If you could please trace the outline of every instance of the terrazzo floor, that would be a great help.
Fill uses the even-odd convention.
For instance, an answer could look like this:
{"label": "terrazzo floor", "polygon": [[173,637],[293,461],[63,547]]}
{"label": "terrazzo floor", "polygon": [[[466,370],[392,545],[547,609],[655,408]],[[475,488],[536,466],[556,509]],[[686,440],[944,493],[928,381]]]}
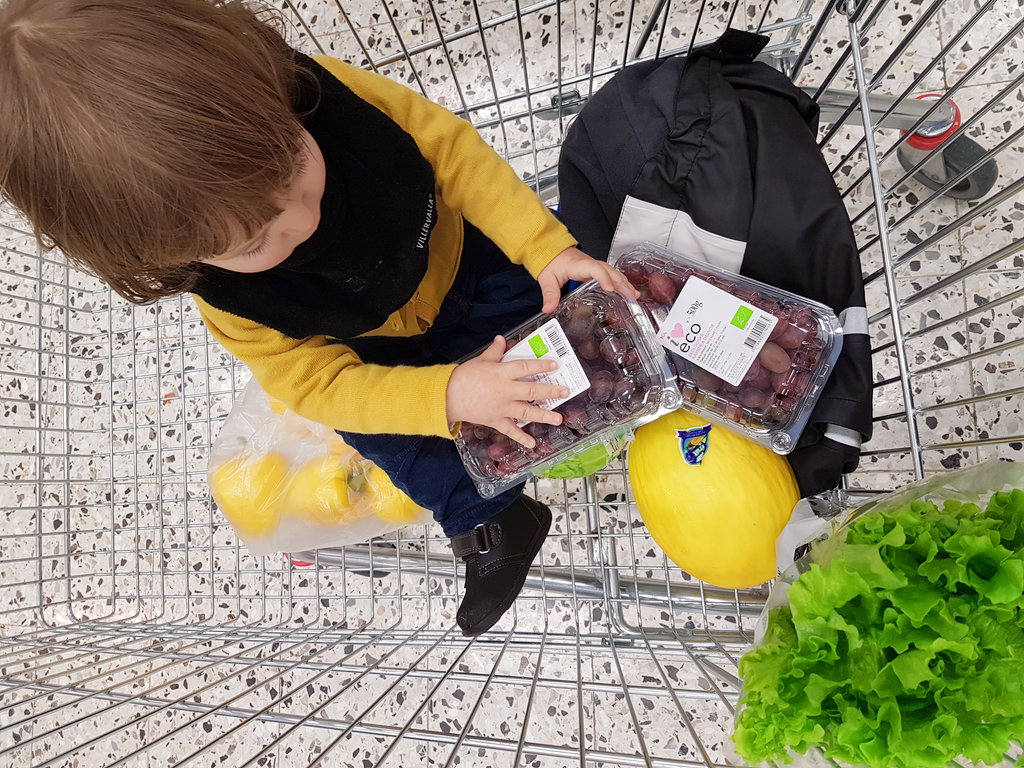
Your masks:
{"label": "terrazzo floor", "polygon": [[[452,629],[462,584],[439,530],[406,530],[357,553],[312,555],[314,567],[294,566],[283,556],[255,558],[242,548],[209,499],[204,477],[210,444],[249,373],[210,340],[188,301],[131,309],[52,253],[41,253],[14,212],[0,208],[0,405],[0,460],[5,481],[0,487],[0,765],[114,766],[227,765],[692,766],[726,764],[739,654],[749,641],[766,589],[732,592],[707,587],[672,567],[641,525],[621,463],[587,481],[538,481],[533,489],[556,513],[552,532],[539,559],[540,575],[492,635],[468,645]],[[848,486],[855,491],[889,490],[916,476],[888,307],[891,294],[899,307],[923,467],[927,474],[996,457],[1021,459],[1022,444],[1020,352],[1024,339],[1024,140],[1024,5],[1018,0],[947,0],[932,5],[898,0],[868,9],[862,50],[877,93],[953,91],[972,140],[997,152],[998,179],[981,201],[955,200],[908,179],[895,154],[896,130],[875,132],[895,284],[876,276],[867,283],[874,356],[876,432]],[[552,96],[597,89],[635,51],[655,0],[311,1],[282,0],[298,46],[372,67],[468,117],[525,178],[553,167],[571,109],[552,105]],[[798,3],[667,3],[641,53],[670,52],[716,37],[729,23],[769,29],[777,58],[795,50],[780,23],[803,12]],[[823,150],[854,221],[866,276],[874,276],[883,264],[861,127],[822,128]],[[853,88],[846,17],[832,13],[796,82],[815,87],[839,64],[833,87]]]}

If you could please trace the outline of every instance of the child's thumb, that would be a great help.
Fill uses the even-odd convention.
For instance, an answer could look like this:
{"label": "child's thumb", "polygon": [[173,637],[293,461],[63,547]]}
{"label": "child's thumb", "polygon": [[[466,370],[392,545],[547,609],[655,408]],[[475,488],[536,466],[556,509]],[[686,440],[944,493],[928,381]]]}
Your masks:
{"label": "child's thumb", "polygon": [[544,275],[539,281],[542,293],[542,312],[550,314],[557,308],[561,295],[561,287],[556,279]]}
{"label": "child's thumb", "polygon": [[490,362],[499,362],[504,354],[506,347],[506,342],[504,338],[499,335],[493,341],[479,356],[480,359]]}

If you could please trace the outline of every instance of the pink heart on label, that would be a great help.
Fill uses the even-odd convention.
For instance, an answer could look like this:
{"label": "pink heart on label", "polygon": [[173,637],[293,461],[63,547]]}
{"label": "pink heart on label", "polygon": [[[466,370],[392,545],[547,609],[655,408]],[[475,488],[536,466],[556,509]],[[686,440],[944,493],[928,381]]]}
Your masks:
{"label": "pink heart on label", "polygon": [[685,335],[685,329],[680,323],[676,323],[670,334],[673,337],[681,337]]}

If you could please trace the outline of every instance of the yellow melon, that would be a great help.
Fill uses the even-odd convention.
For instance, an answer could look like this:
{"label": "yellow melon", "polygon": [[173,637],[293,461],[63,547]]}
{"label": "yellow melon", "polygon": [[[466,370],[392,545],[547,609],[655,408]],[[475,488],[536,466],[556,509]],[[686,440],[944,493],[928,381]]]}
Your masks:
{"label": "yellow melon", "polygon": [[787,459],[722,426],[712,425],[685,411],[676,411],[638,429],[628,455],[630,481],[639,512],[651,534],[672,561],[689,574],[708,583],[725,588],[744,588],[760,584],[776,576],[775,540],[787,523],[801,494]]}

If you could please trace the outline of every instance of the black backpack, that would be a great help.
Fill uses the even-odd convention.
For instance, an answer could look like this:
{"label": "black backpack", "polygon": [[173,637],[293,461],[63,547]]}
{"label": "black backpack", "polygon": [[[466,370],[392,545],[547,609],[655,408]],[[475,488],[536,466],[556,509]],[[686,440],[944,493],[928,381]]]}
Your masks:
{"label": "black backpack", "polygon": [[780,72],[754,60],[768,38],[731,30],[714,44],[684,57],[641,62],[624,68],[593,95],[567,131],[559,161],[560,216],[588,254],[605,260],[645,240],[685,253],[697,249],[712,264],[829,305],[839,316],[845,330],[842,353],[794,451],[788,456],[804,496],[836,487],[842,474],[857,467],[861,444],[871,437],[871,359],[861,266],[848,214],[816,142],[818,106]]}

